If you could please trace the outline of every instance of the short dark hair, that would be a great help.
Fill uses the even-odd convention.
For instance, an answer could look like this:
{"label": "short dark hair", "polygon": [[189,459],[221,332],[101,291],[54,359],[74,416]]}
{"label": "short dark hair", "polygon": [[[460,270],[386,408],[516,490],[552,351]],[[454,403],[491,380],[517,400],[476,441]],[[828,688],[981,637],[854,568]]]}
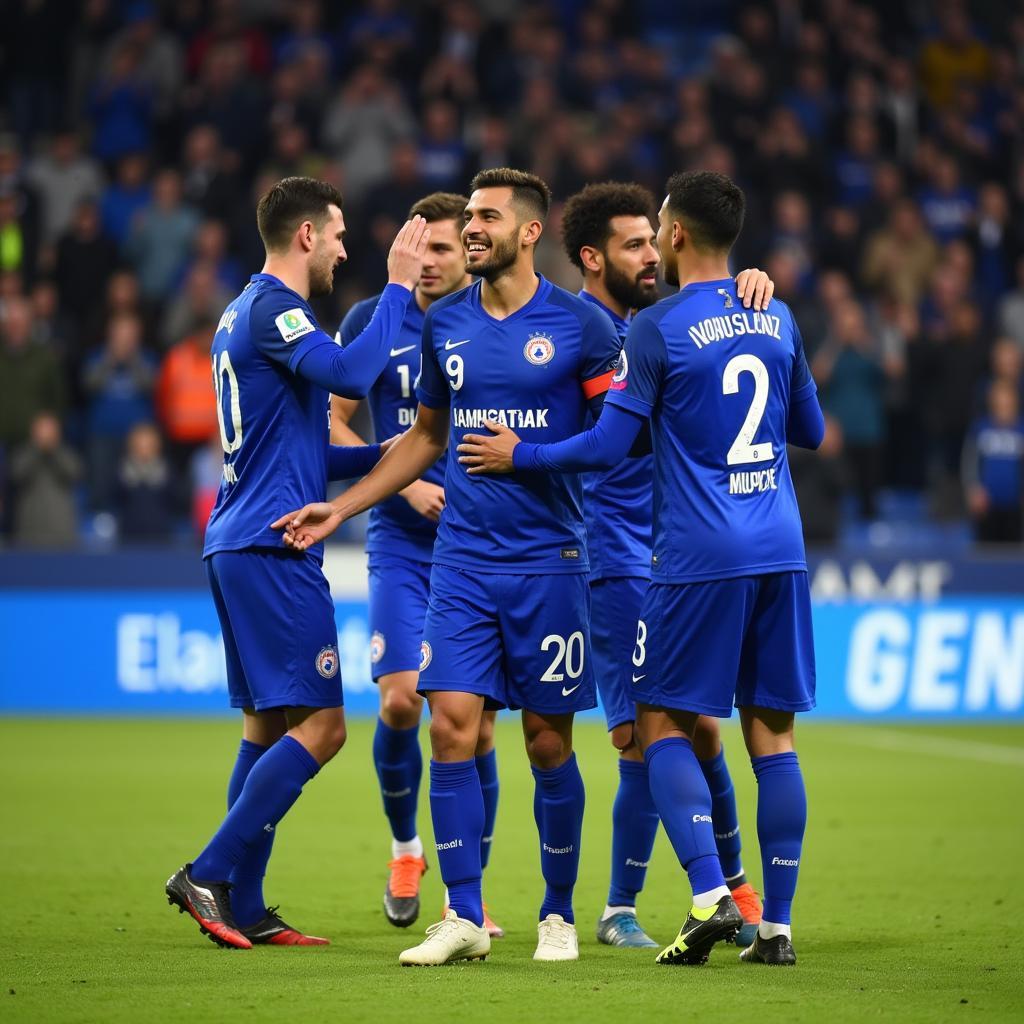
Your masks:
{"label": "short dark hair", "polygon": [[445,192],[434,192],[422,198],[413,204],[409,211],[409,218],[419,215],[429,222],[434,222],[448,220],[455,220],[461,223],[465,209],[469,201],[467,197],[457,194]]}
{"label": "short dark hair", "polygon": [[483,169],[475,175],[470,184],[470,192],[483,188],[504,187],[512,188],[512,201],[541,221],[545,219],[550,207],[552,195],[549,186],[538,176],[528,172],[510,168]]}
{"label": "short dark hair", "polygon": [[583,267],[580,251],[584,245],[602,250],[612,233],[611,219],[621,216],[643,216],[649,219],[656,213],[654,196],[643,186],[633,183],[606,182],[588,185],[567,200],[562,217],[562,235],[565,252],[572,263],[582,271]]}
{"label": "short dark hair", "polygon": [[686,225],[696,247],[716,251],[729,251],[742,229],[745,209],[744,192],[728,177],[720,173],[708,171],[688,171],[675,174],[667,181],[668,210]]}
{"label": "short dark hair", "polygon": [[292,176],[284,178],[271,187],[260,199],[257,206],[257,220],[259,232],[267,251],[280,250],[287,247],[294,232],[303,221],[311,219],[319,228],[327,219],[329,206],[334,205],[341,208],[342,200],[340,192],[333,186],[323,181],[307,177]]}

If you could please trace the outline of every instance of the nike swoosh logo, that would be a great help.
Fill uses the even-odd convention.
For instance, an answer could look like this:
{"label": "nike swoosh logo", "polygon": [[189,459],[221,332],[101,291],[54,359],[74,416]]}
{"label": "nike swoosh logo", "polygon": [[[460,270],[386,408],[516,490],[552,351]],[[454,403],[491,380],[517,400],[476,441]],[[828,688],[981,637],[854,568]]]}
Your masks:
{"label": "nike swoosh logo", "polygon": [[458,347],[465,344],[470,343],[471,339],[467,339],[455,342],[450,339],[448,339],[445,344],[445,350],[450,350]]}
{"label": "nike swoosh logo", "polygon": [[633,673],[632,677],[632,681],[634,684],[645,678],[646,674],[637,675]]}
{"label": "nike swoosh logo", "polygon": [[563,697],[567,697],[577,690],[582,684],[578,684],[571,689],[567,689],[563,687],[562,692]]}
{"label": "nike swoosh logo", "polygon": [[396,349],[391,349],[390,354],[393,358],[412,350],[417,346],[411,345],[402,348]]}

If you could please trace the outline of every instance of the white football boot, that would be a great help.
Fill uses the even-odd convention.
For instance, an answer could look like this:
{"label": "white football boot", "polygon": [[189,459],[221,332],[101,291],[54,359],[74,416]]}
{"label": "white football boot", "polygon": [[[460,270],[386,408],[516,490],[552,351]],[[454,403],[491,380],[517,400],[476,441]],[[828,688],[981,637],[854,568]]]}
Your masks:
{"label": "white football boot", "polygon": [[426,939],[417,946],[402,951],[399,957],[400,964],[404,966],[436,966],[463,960],[484,960],[491,950],[491,940],[486,928],[475,925],[470,921],[459,917],[450,907],[442,920],[426,928]]}
{"label": "white football boot", "polygon": [[550,914],[538,924],[538,944],[532,959],[539,961],[567,961],[579,959],[578,936],[574,925],[566,922],[562,916],[557,914]]}

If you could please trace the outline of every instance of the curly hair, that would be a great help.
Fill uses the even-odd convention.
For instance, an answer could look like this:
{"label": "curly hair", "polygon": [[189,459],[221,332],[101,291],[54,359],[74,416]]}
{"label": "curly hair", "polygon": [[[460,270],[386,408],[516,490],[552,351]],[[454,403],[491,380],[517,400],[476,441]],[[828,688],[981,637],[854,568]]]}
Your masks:
{"label": "curly hair", "polygon": [[590,184],[567,200],[562,217],[562,238],[565,251],[571,262],[580,270],[584,270],[580,252],[583,247],[603,248],[612,234],[611,220],[620,216],[644,216],[651,220],[655,212],[655,199],[646,188],[634,183],[605,182],[598,184]]}

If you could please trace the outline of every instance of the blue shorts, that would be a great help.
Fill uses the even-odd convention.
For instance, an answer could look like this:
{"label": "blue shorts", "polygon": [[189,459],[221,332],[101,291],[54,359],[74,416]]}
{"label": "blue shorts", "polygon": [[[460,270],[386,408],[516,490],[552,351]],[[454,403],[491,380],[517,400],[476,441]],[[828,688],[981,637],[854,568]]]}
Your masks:
{"label": "blue shorts", "polygon": [[809,590],[806,571],[782,573],[685,584],[651,584],[646,596],[635,642],[632,677],[635,702],[729,718],[733,706],[756,706],[793,712],[810,710],[815,704],[815,671]]}
{"label": "blue shorts", "polygon": [[372,678],[376,681],[382,676],[405,671],[418,671],[421,644],[429,594],[431,564],[393,556],[371,555],[368,559],[370,648]]}
{"label": "blue shorts", "polygon": [[591,628],[594,670],[608,729],[635,720],[635,706],[631,683],[632,659],[636,645],[638,626],[643,599],[649,585],[647,578],[633,577],[604,578],[591,583]]}
{"label": "blue shorts", "polygon": [[206,559],[206,568],[223,635],[231,707],[265,710],[286,707],[338,707],[343,703],[333,599],[320,565],[310,557],[276,549],[217,552]]}
{"label": "blue shorts", "polygon": [[419,692],[456,691],[483,695],[488,707],[520,708],[543,714],[564,714],[596,707],[589,632],[590,590],[585,574],[526,575],[473,572],[435,564],[431,573],[430,596],[421,651]]}

